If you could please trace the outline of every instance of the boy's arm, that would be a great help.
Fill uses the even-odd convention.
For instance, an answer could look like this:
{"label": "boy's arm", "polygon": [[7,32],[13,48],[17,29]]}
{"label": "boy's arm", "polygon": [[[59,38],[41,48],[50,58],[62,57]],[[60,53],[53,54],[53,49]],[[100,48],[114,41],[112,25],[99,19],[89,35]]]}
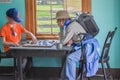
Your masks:
{"label": "boy's arm", "polygon": [[2,41],[3,45],[12,46],[19,46],[20,44],[16,42],[6,42],[6,41],[5,37],[2,37]]}
{"label": "boy's arm", "polygon": [[25,29],[25,34],[29,35],[32,39],[32,41],[34,44],[37,43],[37,37],[36,39],[35,35],[33,35],[30,31],[26,30]]}

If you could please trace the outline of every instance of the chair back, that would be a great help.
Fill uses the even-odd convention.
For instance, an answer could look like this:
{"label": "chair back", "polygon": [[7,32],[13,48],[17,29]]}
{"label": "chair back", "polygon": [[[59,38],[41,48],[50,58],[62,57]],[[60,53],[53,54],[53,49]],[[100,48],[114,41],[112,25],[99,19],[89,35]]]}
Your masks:
{"label": "chair back", "polygon": [[108,33],[105,41],[104,44],[102,51],[101,57],[100,58],[100,62],[101,60],[104,61],[109,60],[109,55],[108,55],[111,43],[114,35],[117,29],[117,27],[114,27],[116,28],[112,31],[109,31]]}
{"label": "chair back", "polygon": [[1,60],[1,56],[3,52],[3,50],[2,39],[0,35],[0,62]]}

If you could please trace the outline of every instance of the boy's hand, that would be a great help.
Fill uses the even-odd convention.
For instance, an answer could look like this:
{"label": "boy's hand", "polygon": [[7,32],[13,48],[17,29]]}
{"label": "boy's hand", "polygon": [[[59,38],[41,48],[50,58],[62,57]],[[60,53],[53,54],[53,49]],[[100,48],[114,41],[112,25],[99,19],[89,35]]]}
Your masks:
{"label": "boy's hand", "polygon": [[12,43],[13,46],[20,46],[20,44],[16,42]]}
{"label": "boy's hand", "polygon": [[36,44],[38,42],[36,38],[32,40],[32,44]]}

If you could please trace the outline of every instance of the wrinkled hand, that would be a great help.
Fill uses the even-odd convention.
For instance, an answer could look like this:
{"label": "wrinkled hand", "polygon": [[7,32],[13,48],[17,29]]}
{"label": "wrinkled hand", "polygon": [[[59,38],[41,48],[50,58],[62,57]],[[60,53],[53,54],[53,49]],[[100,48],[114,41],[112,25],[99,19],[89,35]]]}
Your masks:
{"label": "wrinkled hand", "polygon": [[72,40],[69,40],[68,43],[69,44],[71,45],[73,42]]}
{"label": "wrinkled hand", "polygon": [[70,45],[74,42],[71,40],[69,40],[67,44],[68,46],[72,46]]}

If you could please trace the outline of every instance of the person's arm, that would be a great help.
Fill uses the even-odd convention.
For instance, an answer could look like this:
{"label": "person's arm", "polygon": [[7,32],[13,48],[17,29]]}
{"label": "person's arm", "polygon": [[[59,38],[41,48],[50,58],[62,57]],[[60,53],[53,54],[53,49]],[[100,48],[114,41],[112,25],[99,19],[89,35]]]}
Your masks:
{"label": "person's arm", "polygon": [[74,32],[71,27],[70,29],[69,27],[69,29],[66,35],[64,40],[63,41],[63,45],[67,45],[65,44],[71,45],[72,43],[72,39]]}
{"label": "person's arm", "polygon": [[19,46],[20,44],[16,42],[6,42],[6,41],[5,37],[2,37],[2,41],[3,45],[10,46]]}
{"label": "person's arm", "polygon": [[37,43],[37,39],[30,31],[26,30],[25,29],[25,33],[28,35],[32,38],[32,41],[34,44]]}

